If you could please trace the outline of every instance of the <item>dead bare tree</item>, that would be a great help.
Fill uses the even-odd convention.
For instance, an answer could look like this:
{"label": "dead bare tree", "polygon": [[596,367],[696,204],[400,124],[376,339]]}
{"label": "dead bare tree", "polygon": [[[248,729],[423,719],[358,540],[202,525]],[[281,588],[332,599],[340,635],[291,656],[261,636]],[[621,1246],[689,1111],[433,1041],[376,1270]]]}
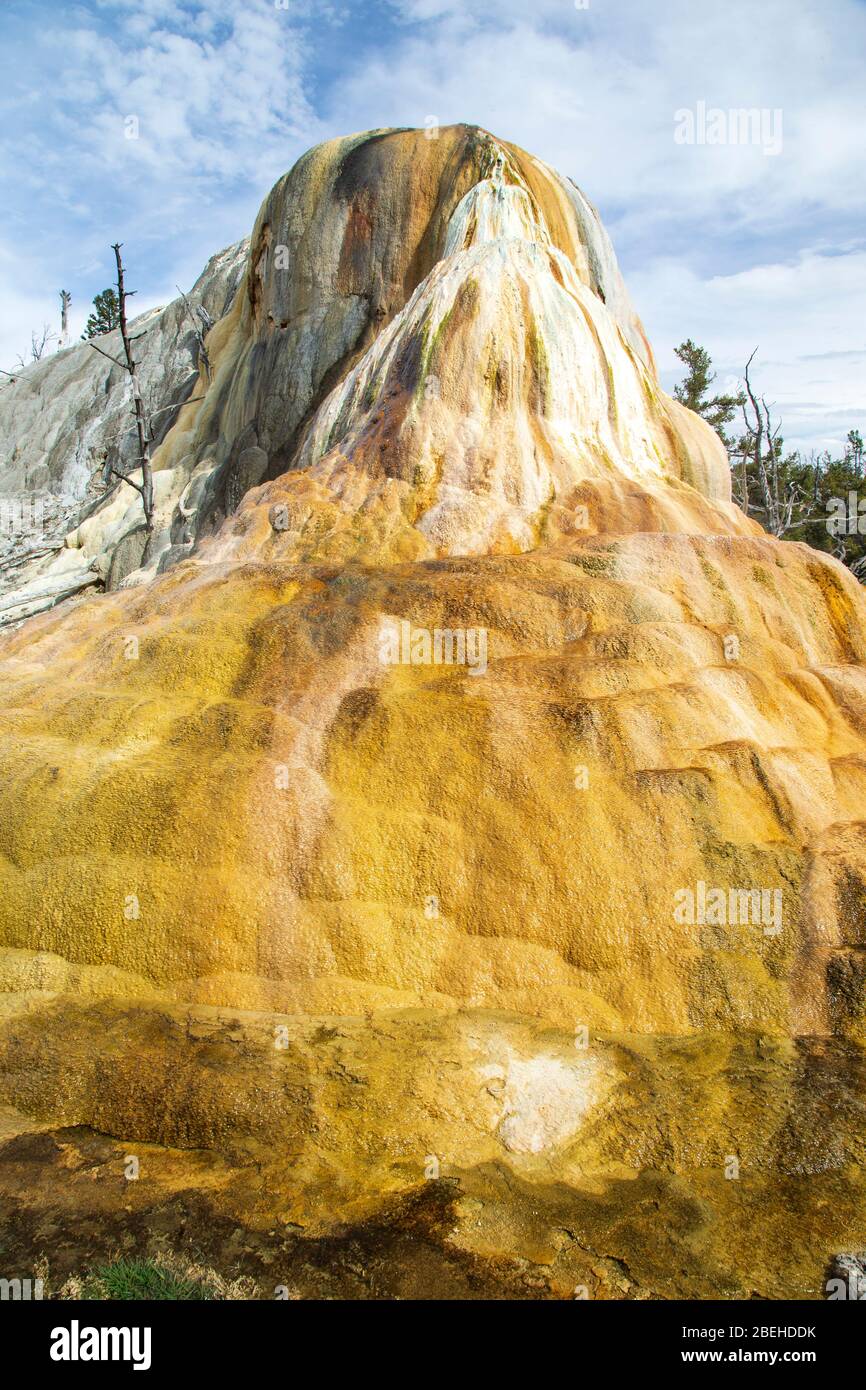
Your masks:
{"label": "dead bare tree", "polygon": [[744,375],[747,399],[742,406],[745,432],[739,451],[741,465],[739,482],[740,504],[747,513],[750,508],[748,465],[753,463],[767,530],[776,537],[781,537],[813,517],[813,508],[807,490],[781,459],[781,420],[774,427],[770,409],[764,396],[757,396],[750,377],[750,370],[758,347],[748,359]]}
{"label": "dead bare tree", "polygon": [[[49,345],[55,341],[59,341],[58,336],[51,328],[49,324],[44,323],[41,332],[32,331],[29,362],[38,362],[42,359]],[[13,370],[0,369],[0,374],[9,377],[11,384],[15,384],[16,379],[26,368],[29,364],[25,359],[23,354],[19,354],[13,365]]]}
{"label": "dead bare tree", "polygon": [[60,294],[61,304],[61,332],[59,345],[61,348],[66,346],[68,342],[68,316],[69,306],[71,302],[71,293],[61,288]]}
{"label": "dead bare tree", "polygon": [[[40,334],[34,329],[31,333],[31,345],[29,362],[37,362],[41,360],[49,344],[57,339],[57,334],[52,331],[49,324],[44,324]],[[26,368],[29,364],[25,359],[23,354],[19,354],[13,365],[13,371],[0,369],[1,374],[9,377],[13,385],[17,378]]]}
{"label": "dead bare tree", "polygon": [[151,459],[151,437],[150,424],[145,413],[138,374],[138,365],[134,359],[126,312],[126,300],[136,292],[125,290],[123,265],[121,255],[121,242],[111,245],[115,254],[117,277],[117,291],[119,307],[119,326],[125,357],[125,363],[108,353],[90,340],[90,346],[129,373],[132,387],[133,409],[138,440],[142,479],[140,484],[110,464],[107,469],[108,476],[113,475],[138,491],[142,499],[145,520],[146,536],[143,562],[147,560],[153,537],[155,507],[154,502],[153,475]]}
{"label": "dead bare tree", "polygon": [[[88,339],[89,345],[96,351],[127,371],[132,385],[133,411],[138,441],[142,480],[140,484],[115,466],[110,456],[106,457],[103,475],[104,482],[108,483],[113,476],[137,490],[142,499],[147,536],[141,564],[148,560],[153,540],[155,507],[154,496],[152,456],[153,437],[152,420],[161,412],[178,408],[176,403],[148,413],[145,409],[142,397],[137,363],[133,356],[132,343],[136,340],[130,337],[126,309],[126,300],[137,292],[125,290],[124,269],[121,256],[122,243],[116,243],[111,246],[115,254],[117,277],[117,294],[119,309],[119,329],[124,350],[125,362],[118,359]],[[202,335],[197,330],[197,336],[204,359],[208,381],[210,378],[210,365]],[[205,399],[201,396],[179,404],[184,405]],[[185,295],[181,292],[182,297],[191,316],[192,312]]]}
{"label": "dead bare tree", "polygon": [[150,435],[149,424],[145,415],[136,362],[133,357],[131,341],[129,336],[126,309],[126,299],[136,292],[126,292],[124,282],[124,272],[121,255],[121,243],[115,243],[112,248],[115,254],[117,273],[117,286],[120,322],[119,326],[128,370],[132,384],[133,404],[142,468],[142,481],[141,492],[148,533],[152,533],[154,510],[153,480],[150,451]]}
{"label": "dead bare tree", "polygon": [[31,361],[40,361],[42,358],[48,345],[57,338],[57,335],[53,332],[48,324],[44,324],[40,335],[34,330],[31,334]]}

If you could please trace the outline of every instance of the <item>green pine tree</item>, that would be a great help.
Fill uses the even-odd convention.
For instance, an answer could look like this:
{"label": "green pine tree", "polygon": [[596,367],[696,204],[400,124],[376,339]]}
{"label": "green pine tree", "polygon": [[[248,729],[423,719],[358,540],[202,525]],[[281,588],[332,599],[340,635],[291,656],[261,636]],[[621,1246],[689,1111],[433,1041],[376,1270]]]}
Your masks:
{"label": "green pine tree", "polygon": [[726,447],[730,448],[731,442],[725,431],[725,426],[731,422],[738,408],[745,403],[744,393],[709,396],[709,390],[717,375],[712,370],[712,360],[706,350],[689,339],[675,348],[675,353],[689,371],[682,383],[674,388],[674,395],[677,400],[701,416],[716,430]]}
{"label": "green pine tree", "polygon": [[118,327],[120,322],[119,303],[116,290],[110,287],[95,295],[93,302],[94,311],[88,318],[83,338],[88,339],[108,332]]}
{"label": "green pine tree", "polygon": [[864,457],[864,442],[860,430],[852,429],[846,437],[846,449],[845,454],[846,460],[850,460],[855,476],[858,480],[862,477]]}

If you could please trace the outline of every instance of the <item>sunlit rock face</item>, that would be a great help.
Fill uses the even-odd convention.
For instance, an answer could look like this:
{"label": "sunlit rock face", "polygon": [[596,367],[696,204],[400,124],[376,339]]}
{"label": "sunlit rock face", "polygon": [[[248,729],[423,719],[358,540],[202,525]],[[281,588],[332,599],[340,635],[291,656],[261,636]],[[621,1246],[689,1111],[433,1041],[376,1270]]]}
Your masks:
{"label": "sunlit rock face", "polygon": [[[471,127],[374,133],[318,146],[275,186],[258,215],[242,288],[207,340],[212,369],[155,456],[164,491],[164,535],[151,564],[117,590],[27,622],[0,643],[0,973],[5,984],[0,1093],[27,1114],[156,1143],[267,1155],[273,1136],[291,1134],[291,1198],[278,1181],[271,1200],[318,1229],[444,1172],[474,1195],[453,1239],[480,1253],[539,1259],[563,1280],[600,1279],[601,1296],[633,1296],[635,1281],[585,1273],[578,1248],[562,1250],[563,1204],[610,1180],[610,1221],[628,1206],[642,1291],[676,1293],[625,1179],[662,1172],[679,1185],[671,1219],[702,1263],[688,1275],[698,1296],[818,1292],[822,1268],[865,1231],[837,1185],[862,1163],[864,1133],[854,1102],[864,1024],[866,605],[853,577],[828,556],[771,539],[732,505],[725,452],[712,430],[660,391],[651,354],[596,213],[575,186],[526,153]],[[760,1202],[779,1210],[775,1239],[758,1243],[723,1171],[731,1153],[760,1170]],[[785,1225],[794,1183],[823,1214]],[[539,1232],[536,1195],[551,1180],[549,1228]],[[603,1214],[592,1239],[610,1251]]]}

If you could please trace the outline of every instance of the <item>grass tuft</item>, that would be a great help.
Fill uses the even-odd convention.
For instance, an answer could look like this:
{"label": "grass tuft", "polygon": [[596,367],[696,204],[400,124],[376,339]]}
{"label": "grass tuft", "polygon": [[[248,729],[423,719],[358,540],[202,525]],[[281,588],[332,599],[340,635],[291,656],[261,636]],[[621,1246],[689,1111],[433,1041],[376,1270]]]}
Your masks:
{"label": "grass tuft", "polygon": [[60,1298],[102,1301],[199,1301],[248,1299],[255,1296],[253,1281],[246,1279],[227,1281],[214,1270],[185,1261],[169,1253],[160,1253],[152,1258],[117,1258],[82,1275],[69,1278],[59,1293]]}

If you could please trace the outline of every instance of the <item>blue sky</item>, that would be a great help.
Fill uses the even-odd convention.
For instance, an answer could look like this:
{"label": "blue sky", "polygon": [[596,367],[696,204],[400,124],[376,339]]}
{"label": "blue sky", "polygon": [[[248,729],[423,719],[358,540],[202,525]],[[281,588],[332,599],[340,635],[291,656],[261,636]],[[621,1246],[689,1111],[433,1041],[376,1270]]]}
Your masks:
{"label": "blue sky", "polygon": [[[786,439],[806,447],[834,447],[852,426],[866,427],[866,142],[866,0],[728,0],[721,6],[678,0],[407,0],[51,0],[0,0],[0,107],[2,116],[0,258],[0,365],[9,366],[43,322],[57,323],[60,286],[73,293],[73,328],[79,333],[93,295],[111,281],[111,241],[122,239],[139,310],[164,301],[191,284],[211,253],[248,232],[268,187],[311,144],[338,134],[380,126],[473,121],[535,152],[575,179],[603,214],[638,311],[649,330],[667,386],[678,377],[672,347],[688,335],[706,344],[715,359],[721,385],[733,380],[756,344],[758,380],[784,417]],[[675,112],[754,107],[782,114],[782,149],[769,155],[759,143],[677,143]],[[138,121],[138,139],[126,138],[130,115]]]}

